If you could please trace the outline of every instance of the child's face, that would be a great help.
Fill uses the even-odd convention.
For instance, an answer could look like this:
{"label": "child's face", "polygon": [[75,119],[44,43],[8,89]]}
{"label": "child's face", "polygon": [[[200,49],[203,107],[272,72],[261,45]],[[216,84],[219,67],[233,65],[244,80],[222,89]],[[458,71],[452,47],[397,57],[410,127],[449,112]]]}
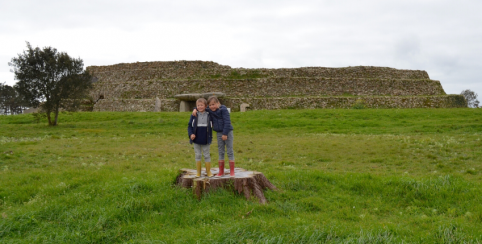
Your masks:
{"label": "child's face", "polygon": [[200,102],[196,104],[197,108],[198,111],[200,112],[204,112],[206,108],[206,105],[204,103]]}
{"label": "child's face", "polygon": [[212,111],[216,111],[219,107],[219,103],[214,102],[216,101],[211,101],[209,104],[209,109]]}

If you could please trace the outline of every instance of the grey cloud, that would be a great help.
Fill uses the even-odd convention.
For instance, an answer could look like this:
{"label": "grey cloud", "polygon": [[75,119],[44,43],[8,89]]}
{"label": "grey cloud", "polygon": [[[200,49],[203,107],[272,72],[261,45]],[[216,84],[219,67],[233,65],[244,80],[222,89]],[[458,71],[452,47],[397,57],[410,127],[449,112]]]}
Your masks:
{"label": "grey cloud", "polygon": [[[272,68],[310,66],[338,67],[361,65],[385,66],[399,68],[427,70],[432,78],[440,80],[446,89],[457,90],[451,87],[474,86],[482,77],[482,46],[482,16],[478,13],[482,7],[482,2],[477,0],[452,1],[448,0],[427,0],[385,1],[377,0],[357,1],[309,0],[293,1],[285,0],[253,1],[135,1],[24,1],[19,0],[2,3],[2,14],[0,18],[0,38],[5,39],[18,39],[31,41],[34,46],[51,45],[69,53],[74,53],[84,59],[86,65],[106,65],[124,62],[189,59],[194,60],[210,60],[234,67],[268,67]],[[0,47],[0,55],[11,53],[11,47]],[[51,33],[56,33],[54,37],[48,37]],[[477,91],[482,96],[482,88]]]}

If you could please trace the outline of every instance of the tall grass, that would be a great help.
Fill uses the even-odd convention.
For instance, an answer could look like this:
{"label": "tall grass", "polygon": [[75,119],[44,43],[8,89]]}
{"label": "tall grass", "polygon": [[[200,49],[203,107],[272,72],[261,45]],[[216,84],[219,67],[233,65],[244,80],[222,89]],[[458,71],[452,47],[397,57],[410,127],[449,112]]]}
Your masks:
{"label": "tall grass", "polygon": [[[262,171],[281,191],[265,191],[269,204],[259,205],[256,200],[246,201],[244,197],[224,190],[208,193],[198,202],[190,190],[176,187],[173,182],[180,168],[194,167],[193,151],[187,140],[187,113],[61,113],[59,127],[47,127],[45,120],[38,124],[28,115],[0,116],[0,239],[2,243],[403,243],[480,243],[482,239],[481,141],[482,133],[482,111],[475,109],[415,109],[411,110],[301,110],[255,111],[231,114],[235,130],[235,153],[237,165],[246,169]],[[213,159],[217,159],[215,142],[212,146]]]}

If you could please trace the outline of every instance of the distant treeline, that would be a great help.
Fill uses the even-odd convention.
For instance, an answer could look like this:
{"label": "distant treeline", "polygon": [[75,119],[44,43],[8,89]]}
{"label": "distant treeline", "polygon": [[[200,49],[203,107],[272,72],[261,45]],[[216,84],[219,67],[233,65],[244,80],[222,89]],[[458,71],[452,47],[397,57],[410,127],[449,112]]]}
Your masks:
{"label": "distant treeline", "polygon": [[0,114],[6,115],[21,114],[23,110],[27,108],[27,103],[23,97],[19,95],[19,94],[15,89],[15,88],[4,83],[0,83]]}

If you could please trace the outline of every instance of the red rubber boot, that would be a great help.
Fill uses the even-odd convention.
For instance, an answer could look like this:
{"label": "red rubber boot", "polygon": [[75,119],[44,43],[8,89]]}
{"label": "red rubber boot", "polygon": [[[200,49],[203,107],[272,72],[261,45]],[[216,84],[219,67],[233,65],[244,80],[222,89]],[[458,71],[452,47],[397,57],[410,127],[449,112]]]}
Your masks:
{"label": "red rubber boot", "polygon": [[230,177],[235,177],[234,168],[235,170],[235,162],[233,161],[229,161],[230,171]]}
{"label": "red rubber boot", "polygon": [[225,175],[224,174],[225,161],[223,160],[219,160],[218,163],[219,169],[219,173],[216,175],[221,177]]}

